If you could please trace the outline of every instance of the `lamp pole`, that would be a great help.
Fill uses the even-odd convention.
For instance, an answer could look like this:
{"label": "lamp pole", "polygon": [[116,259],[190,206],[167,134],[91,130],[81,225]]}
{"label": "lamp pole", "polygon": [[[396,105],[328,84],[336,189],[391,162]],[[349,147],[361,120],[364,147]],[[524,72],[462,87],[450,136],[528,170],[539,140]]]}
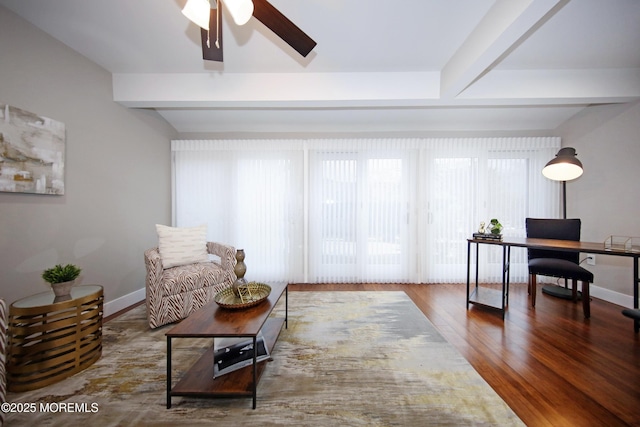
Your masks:
{"label": "lamp pole", "polygon": [[562,182],[563,202],[563,218],[566,219],[567,219],[567,214],[566,195],[566,180],[563,180]]}

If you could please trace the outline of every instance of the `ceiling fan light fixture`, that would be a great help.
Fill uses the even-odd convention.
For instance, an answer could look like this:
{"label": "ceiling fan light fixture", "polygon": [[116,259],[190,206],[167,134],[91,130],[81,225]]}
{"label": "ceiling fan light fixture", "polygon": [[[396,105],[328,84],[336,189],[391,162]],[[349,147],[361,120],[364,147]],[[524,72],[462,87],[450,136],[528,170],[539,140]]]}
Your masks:
{"label": "ceiling fan light fixture", "polygon": [[254,6],[252,0],[224,0],[227,9],[232,17],[234,21],[237,25],[242,25],[246,24],[251,17],[254,10]]}
{"label": "ceiling fan light fixture", "polygon": [[581,162],[576,157],[576,149],[569,147],[560,149],[555,158],[548,162],[542,171],[542,174],[549,179],[557,181],[569,181],[577,178],[583,174],[583,167]]}
{"label": "ceiling fan light fixture", "polygon": [[183,9],[182,8],[182,13],[190,20],[199,26],[204,29],[209,30],[210,11],[211,7],[209,0],[188,0]]}

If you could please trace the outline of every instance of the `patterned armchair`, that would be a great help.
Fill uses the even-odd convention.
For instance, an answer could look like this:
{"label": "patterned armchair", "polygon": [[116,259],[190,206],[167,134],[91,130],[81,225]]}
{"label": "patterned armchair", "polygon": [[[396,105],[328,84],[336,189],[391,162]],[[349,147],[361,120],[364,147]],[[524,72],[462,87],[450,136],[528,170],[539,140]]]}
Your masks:
{"label": "patterned armchair", "polygon": [[184,319],[194,311],[211,301],[219,291],[233,284],[236,279],[234,271],[236,251],[234,247],[214,242],[207,242],[207,252],[220,258],[219,261],[201,262],[164,269],[159,251],[157,247],[145,251],[144,255],[147,274],[146,279],[146,301],[147,315],[150,327],[154,328]]}

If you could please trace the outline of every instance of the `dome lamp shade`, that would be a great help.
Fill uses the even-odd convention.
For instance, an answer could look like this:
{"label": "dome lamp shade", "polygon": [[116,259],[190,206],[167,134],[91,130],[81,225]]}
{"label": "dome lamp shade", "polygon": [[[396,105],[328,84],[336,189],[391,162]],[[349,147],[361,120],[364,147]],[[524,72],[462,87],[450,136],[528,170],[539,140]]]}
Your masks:
{"label": "dome lamp shade", "polygon": [[583,173],[583,167],[581,162],[576,157],[576,150],[570,147],[566,147],[559,150],[555,158],[548,162],[542,171],[542,174],[549,179],[557,181],[569,181],[580,177]]}

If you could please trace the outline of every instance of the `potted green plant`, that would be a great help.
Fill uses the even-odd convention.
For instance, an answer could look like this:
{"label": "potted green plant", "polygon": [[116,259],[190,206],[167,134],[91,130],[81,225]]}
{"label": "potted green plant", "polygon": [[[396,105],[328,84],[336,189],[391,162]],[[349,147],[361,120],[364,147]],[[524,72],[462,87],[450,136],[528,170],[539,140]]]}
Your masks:
{"label": "potted green plant", "polygon": [[497,235],[501,234],[503,227],[498,220],[494,218],[490,220],[489,229],[491,233],[492,234]]}
{"label": "potted green plant", "polygon": [[82,270],[75,265],[71,264],[64,265],[58,264],[53,267],[45,270],[42,274],[42,278],[51,285],[55,295],[59,297],[62,296],[66,296],[70,294],[71,289]]}

